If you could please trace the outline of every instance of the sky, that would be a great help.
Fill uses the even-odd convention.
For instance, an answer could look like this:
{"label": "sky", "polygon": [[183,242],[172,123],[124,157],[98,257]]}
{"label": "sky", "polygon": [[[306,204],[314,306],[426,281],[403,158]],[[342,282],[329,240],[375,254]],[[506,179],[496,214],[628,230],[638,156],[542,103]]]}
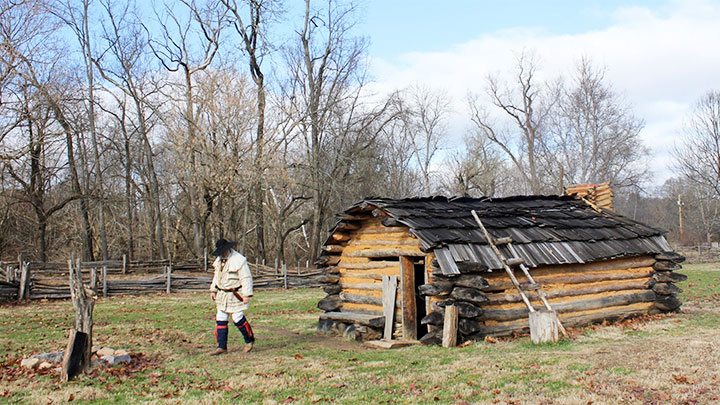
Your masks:
{"label": "sky", "polygon": [[[606,69],[606,79],[633,109],[635,115],[646,122],[640,136],[651,152],[651,184],[660,185],[673,174],[671,149],[682,139],[682,129],[698,99],[710,89],[720,90],[720,53],[717,48],[720,37],[720,0],[621,1],[609,0],[562,1],[558,0],[533,1],[461,0],[448,1],[364,0],[359,9],[360,22],[356,32],[369,38],[370,72],[375,82],[373,86],[380,91],[418,84],[447,91],[452,100],[448,145],[456,145],[469,128],[466,96],[469,92],[484,93],[487,75],[504,75],[513,68],[517,54],[528,50],[538,57],[541,77],[551,79],[570,72],[582,56]],[[450,153],[454,147],[446,146],[443,153]]]}

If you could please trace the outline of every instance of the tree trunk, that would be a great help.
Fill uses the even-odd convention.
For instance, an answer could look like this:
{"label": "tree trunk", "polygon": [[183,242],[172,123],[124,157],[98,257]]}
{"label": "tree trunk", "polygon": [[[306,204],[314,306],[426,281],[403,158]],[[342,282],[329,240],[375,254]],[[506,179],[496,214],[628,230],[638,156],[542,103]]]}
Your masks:
{"label": "tree trunk", "polygon": [[[255,167],[257,171],[256,180],[253,193],[256,207],[256,227],[257,249],[258,257],[262,260],[267,260],[264,236],[264,212],[263,208],[264,196],[263,188],[264,170],[263,154],[264,142],[264,130],[265,110],[266,104],[264,88],[264,80],[262,74],[258,74],[255,79],[257,86],[257,92],[258,120],[256,142]],[[259,72],[259,66],[256,66],[257,71]]]}

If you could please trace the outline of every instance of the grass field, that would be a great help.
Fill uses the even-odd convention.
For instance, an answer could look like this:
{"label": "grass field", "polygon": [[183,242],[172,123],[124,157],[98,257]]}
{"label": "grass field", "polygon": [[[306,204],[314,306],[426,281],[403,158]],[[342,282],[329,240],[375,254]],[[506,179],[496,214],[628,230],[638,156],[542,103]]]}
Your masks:
{"label": "grass field", "polygon": [[230,354],[216,358],[207,355],[214,347],[214,306],[207,293],[196,293],[100,299],[95,304],[94,345],[124,349],[137,355],[132,366],[100,369],[69,383],[60,383],[57,372],[30,372],[19,367],[20,360],[32,354],[64,349],[72,319],[71,302],[34,302],[28,305],[0,307],[0,402],[57,403],[72,402],[123,402],[215,403],[219,402],[310,403],[332,402],[355,403],[543,403],[576,404],[599,403],[720,403],[720,265],[685,265],[688,281],[680,284],[684,305],[681,313],[612,325],[601,325],[573,331],[574,339],[554,344],[533,346],[527,337],[474,344],[454,349],[417,346],[385,351],[369,349],[360,344],[315,332],[318,312],[314,305],[324,294],[318,289],[259,291],[254,298],[248,316],[258,338],[255,350],[248,354],[241,353],[242,337],[236,329],[230,329]]}

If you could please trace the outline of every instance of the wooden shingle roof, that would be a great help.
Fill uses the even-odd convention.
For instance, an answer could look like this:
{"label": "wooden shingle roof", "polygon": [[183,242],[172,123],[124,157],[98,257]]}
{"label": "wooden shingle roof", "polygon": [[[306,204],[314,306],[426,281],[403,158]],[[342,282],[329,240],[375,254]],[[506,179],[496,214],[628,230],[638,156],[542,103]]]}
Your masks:
{"label": "wooden shingle roof", "polygon": [[[672,250],[665,239],[663,230],[640,223],[607,210],[597,211],[581,200],[573,196],[517,196],[502,198],[457,198],[437,197],[400,199],[368,198],[346,209],[347,215],[378,209],[410,229],[411,234],[418,238],[423,252],[434,252],[444,273],[451,274],[459,272],[456,263],[466,262],[483,264],[492,269],[502,268],[472,216],[470,211],[474,209],[493,238],[511,237],[516,250],[529,267],[548,265],[590,262],[620,257],[653,254]],[[508,258],[512,256],[509,252],[503,251]]]}

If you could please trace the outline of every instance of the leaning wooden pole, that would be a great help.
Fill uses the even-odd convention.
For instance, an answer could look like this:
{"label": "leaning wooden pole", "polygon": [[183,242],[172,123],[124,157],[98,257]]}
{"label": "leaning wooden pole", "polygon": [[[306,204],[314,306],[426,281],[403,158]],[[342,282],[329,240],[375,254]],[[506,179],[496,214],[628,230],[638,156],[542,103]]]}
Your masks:
{"label": "leaning wooden pole", "polygon": [[71,296],[75,312],[74,326],[70,333],[63,361],[62,374],[61,374],[63,381],[68,381],[84,371],[89,370],[91,365],[92,333],[93,322],[92,318],[95,297],[93,291],[86,288],[83,282],[80,267],[80,261],[73,258],[68,261],[69,273],[69,280]]}
{"label": "leaning wooden pole", "polygon": [[519,282],[515,276],[513,270],[502,259],[503,256],[494,243],[492,238],[480,219],[476,212],[472,209],[471,213],[488,242],[488,244],[492,249],[498,259],[518,292],[530,313],[535,312],[535,308],[532,305],[521,287]]}

